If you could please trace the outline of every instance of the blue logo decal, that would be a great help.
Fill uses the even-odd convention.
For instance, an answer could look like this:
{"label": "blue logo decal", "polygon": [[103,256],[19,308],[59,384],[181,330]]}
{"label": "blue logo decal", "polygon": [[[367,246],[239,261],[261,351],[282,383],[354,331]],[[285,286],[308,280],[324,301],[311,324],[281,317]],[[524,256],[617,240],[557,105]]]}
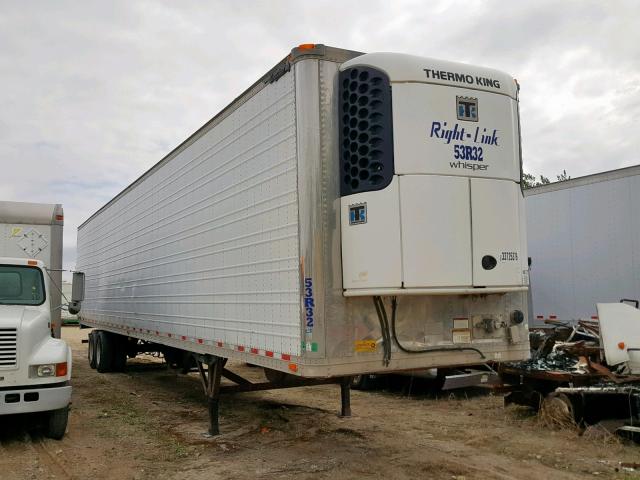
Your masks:
{"label": "blue logo decal", "polygon": [[352,225],[363,224],[367,223],[367,206],[366,202],[362,203],[356,204],[349,206],[349,224]]}

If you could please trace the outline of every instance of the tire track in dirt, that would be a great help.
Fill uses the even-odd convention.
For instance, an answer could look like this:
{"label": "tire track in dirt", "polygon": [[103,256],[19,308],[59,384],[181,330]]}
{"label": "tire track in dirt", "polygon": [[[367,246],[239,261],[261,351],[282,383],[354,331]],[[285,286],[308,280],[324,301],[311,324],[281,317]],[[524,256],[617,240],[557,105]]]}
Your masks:
{"label": "tire track in dirt", "polygon": [[61,478],[67,480],[72,480],[73,478],[71,474],[66,469],[58,459],[55,453],[51,451],[51,447],[43,439],[36,435],[32,434],[30,436],[31,440],[30,444],[35,452],[39,453],[38,457],[40,458],[41,463],[47,466],[56,476],[56,478]]}
{"label": "tire track in dirt", "polygon": [[56,457],[55,453],[51,451],[51,447],[39,435],[22,430],[11,436],[0,439],[0,476],[3,480],[31,478],[53,478],[67,480],[74,479]]}

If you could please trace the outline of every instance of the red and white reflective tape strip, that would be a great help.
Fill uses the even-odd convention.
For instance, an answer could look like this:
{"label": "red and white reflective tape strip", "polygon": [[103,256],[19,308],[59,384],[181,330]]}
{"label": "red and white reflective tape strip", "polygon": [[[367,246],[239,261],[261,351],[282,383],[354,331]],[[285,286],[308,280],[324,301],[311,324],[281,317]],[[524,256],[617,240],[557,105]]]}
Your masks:
{"label": "red and white reflective tape strip", "polygon": [[[208,342],[201,338],[189,337],[185,335],[176,335],[175,333],[163,332],[156,330],[155,331],[126,325],[120,325],[109,322],[104,322],[94,321],[93,323],[117,329],[123,329],[127,331],[139,332],[146,335],[165,337],[177,340],[200,344],[200,345],[209,344],[221,348],[225,348],[248,354],[264,356],[270,358],[291,362],[293,357],[289,354],[279,353],[273,351],[239,345],[226,344],[221,341],[214,341]],[[293,371],[297,371],[297,364],[291,363],[288,368]]]}

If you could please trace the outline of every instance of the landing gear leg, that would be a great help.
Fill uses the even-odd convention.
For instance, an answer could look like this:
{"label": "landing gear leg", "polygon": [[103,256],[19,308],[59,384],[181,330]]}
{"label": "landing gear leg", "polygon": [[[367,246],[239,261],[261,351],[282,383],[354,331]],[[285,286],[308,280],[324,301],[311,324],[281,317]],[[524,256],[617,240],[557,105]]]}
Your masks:
{"label": "landing gear leg", "polygon": [[346,377],[341,380],[340,386],[341,394],[341,417],[350,417],[351,415],[350,395],[352,378],[350,377]]}
{"label": "landing gear leg", "polygon": [[[222,373],[227,360],[223,358],[209,355],[197,355],[196,361],[203,387],[208,400],[209,426],[209,434],[214,436],[219,434],[219,408],[220,386]],[[207,368],[203,368],[206,364]]]}

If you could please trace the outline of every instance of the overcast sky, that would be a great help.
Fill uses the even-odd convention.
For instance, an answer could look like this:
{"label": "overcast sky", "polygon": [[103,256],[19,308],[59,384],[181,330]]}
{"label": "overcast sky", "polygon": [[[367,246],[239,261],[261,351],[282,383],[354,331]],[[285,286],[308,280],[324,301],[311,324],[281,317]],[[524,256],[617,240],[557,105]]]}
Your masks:
{"label": "overcast sky", "polygon": [[636,1],[364,1],[272,1],[266,2],[166,1],[0,1],[0,200],[62,203],[65,210],[65,266],[74,266],[76,228],[82,221],[170,151],[288,53],[296,44],[314,42],[366,52],[395,51],[492,67],[512,73],[521,83],[521,115],[525,171],[554,178],[564,168],[573,177],[640,163],[640,130],[636,121],[640,114],[640,2]]}

